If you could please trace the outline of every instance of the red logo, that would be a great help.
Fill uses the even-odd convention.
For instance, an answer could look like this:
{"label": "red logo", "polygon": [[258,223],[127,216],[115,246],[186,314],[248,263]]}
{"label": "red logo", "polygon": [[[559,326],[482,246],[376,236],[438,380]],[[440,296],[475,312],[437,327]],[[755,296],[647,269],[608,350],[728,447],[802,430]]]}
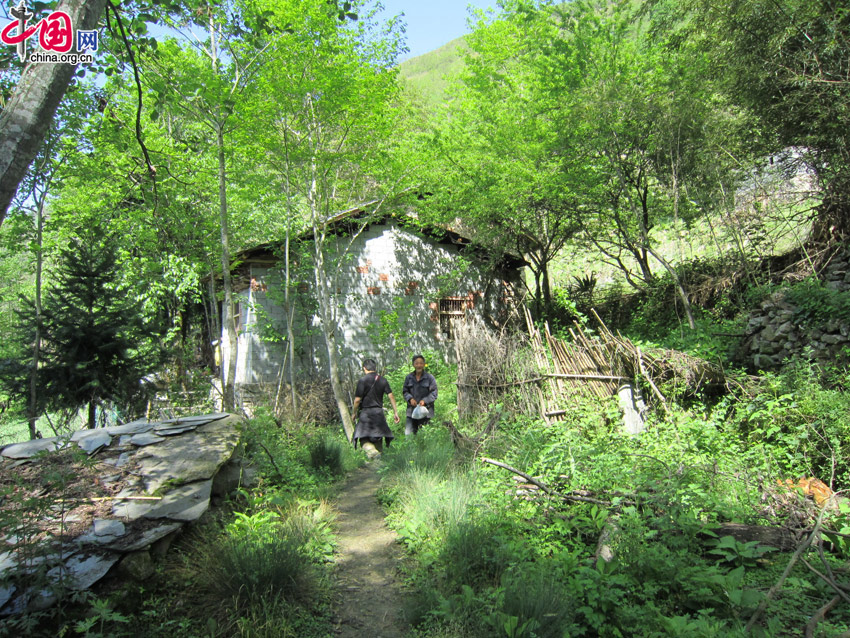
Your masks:
{"label": "red logo", "polygon": [[39,33],[39,44],[44,50],[65,53],[71,50],[74,40],[71,18],[67,13],[60,11],[54,11],[34,25],[28,27],[27,22],[35,16],[26,5],[25,0],[21,0],[19,4],[10,10],[11,15],[17,19],[4,27],[0,33],[0,41],[7,45],[17,45],[19,58],[24,61],[26,54],[26,41],[37,32]]}

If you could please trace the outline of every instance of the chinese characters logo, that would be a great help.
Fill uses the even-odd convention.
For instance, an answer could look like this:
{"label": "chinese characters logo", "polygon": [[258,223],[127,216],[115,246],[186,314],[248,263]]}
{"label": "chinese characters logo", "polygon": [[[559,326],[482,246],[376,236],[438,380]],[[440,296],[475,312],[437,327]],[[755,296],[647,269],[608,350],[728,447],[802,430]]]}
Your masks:
{"label": "chinese characters logo", "polygon": [[[76,53],[69,54],[74,44],[74,31],[70,16],[62,11],[54,11],[33,25],[28,25],[35,15],[27,7],[26,0],[21,0],[18,4],[10,9],[10,13],[14,19],[0,31],[0,40],[4,44],[17,47],[17,54],[22,63],[27,61],[27,41],[38,32],[38,42],[44,53],[35,52],[29,56],[29,62],[70,62],[74,64],[83,61],[92,61],[91,56],[85,54],[98,51],[98,32],[94,30],[76,30]],[[45,52],[55,52],[55,56]]]}

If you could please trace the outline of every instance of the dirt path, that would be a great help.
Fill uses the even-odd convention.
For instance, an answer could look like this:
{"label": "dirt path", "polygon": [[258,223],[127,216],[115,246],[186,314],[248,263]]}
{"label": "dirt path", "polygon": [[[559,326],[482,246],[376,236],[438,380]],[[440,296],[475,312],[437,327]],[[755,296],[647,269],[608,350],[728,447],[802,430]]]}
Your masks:
{"label": "dirt path", "polygon": [[401,638],[406,635],[408,629],[403,617],[404,594],[398,571],[403,550],[397,545],[395,534],[385,526],[382,510],[376,498],[380,478],[370,464],[353,472],[342,487],[337,501],[339,550],[336,567],[336,590],[334,602],[336,636],[343,638]]}

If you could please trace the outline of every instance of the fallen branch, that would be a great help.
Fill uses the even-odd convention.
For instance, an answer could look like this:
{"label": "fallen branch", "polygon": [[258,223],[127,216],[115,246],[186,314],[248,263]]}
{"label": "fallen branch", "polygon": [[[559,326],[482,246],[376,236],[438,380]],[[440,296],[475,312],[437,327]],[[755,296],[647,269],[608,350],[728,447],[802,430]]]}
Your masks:
{"label": "fallen branch", "polygon": [[[814,528],[809,536],[799,545],[779,579],[771,588],[765,598],[760,604],[750,618],[745,627],[745,633],[749,633],[752,628],[767,608],[771,600],[782,587],[785,581],[796,563],[818,535],[825,515],[828,508],[823,506],[818,517]],[[830,501],[834,498],[830,496]]]}
{"label": "fallen branch", "polygon": [[107,497],[94,497],[79,499],[72,499],[58,500],[57,503],[64,504],[72,503],[77,504],[93,502],[99,502],[117,500],[129,500],[152,501],[162,500],[163,496],[111,496]]}
{"label": "fallen branch", "polygon": [[485,457],[480,457],[481,461],[507,470],[521,477],[541,489],[548,494],[557,495],[557,492],[556,492],[538,480],[523,472],[504,463]]}
{"label": "fallen branch", "polygon": [[800,541],[800,536],[809,530],[795,530],[785,527],[776,527],[760,525],[749,525],[737,523],[722,523],[713,531],[719,536],[732,536],[738,541],[743,543],[755,541],[762,545],[770,546],[786,552],[795,551]]}
{"label": "fallen branch", "polygon": [[821,621],[825,619],[826,614],[842,599],[838,596],[836,596],[818,610],[811,618],[807,624],[805,630],[805,638],[814,638],[817,626]]}
{"label": "fallen branch", "polygon": [[846,602],[850,603],[850,597],[835,580],[824,574],[803,558],[801,558],[801,562],[811,571],[829,585],[836,593],[839,597],[843,598]]}
{"label": "fallen branch", "polygon": [[485,457],[479,457],[481,461],[507,470],[521,477],[550,495],[555,496],[570,501],[600,505],[607,507],[614,506],[611,502],[598,499],[570,494],[564,494],[557,492],[538,480],[523,472],[507,464]]}

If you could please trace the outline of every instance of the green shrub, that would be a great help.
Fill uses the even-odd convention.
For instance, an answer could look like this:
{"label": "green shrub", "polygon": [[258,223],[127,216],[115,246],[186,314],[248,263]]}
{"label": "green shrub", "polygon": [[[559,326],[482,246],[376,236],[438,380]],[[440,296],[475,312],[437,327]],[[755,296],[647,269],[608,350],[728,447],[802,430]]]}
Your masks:
{"label": "green shrub", "polygon": [[289,601],[308,601],[317,593],[318,575],[313,564],[302,555],[301,548],[304,539],[281,534],[269,535],[257,531],[237,536],[227,536],[203,551],[199,572],[200,586],[210,595],[223,603],[235,601],[241,606],[255,605],[262,600],[279,597]]}
{"label": "green shrub", "polygon": [[763,390],[748,400],[735,405],[735,421],[746,444],[760,450],[774,459],[785,478],[798,478],[804,475],[817,477],[837,490],[850,488],[850,423],[847,418],[850,408],[850,395],[842,389],[826,387],[823,382],[821,370],[811,364],[801,363],[777,375],[766,375]]}
{"label": "green shrub", "polygon": [[446,537],[439,556],[439,565],[443,568],[449,589],[455,589],[464,584],[480,589],[489,586],[496,586],[508,564],[508,558],[500,532],[498,522],[491,518],[474,518],[462,520],[447,530]]}
{"label": "green shrub", "polygon": [[[575,635],[576,602],[572,599],[567,589],[553,571],[539,565],[523,565],[507,572],[503,578],[504,594],[501,612],[495,616],[500,626],[495,627],[496,631],[503,630],[517,638],[524,636],[540,638],[559,638],[570,635]],[[513,633],[508,632],[507,627],[514,627]]]}
{"label": "green shrub", "polygon": [[314,438],[309,447],[310,463],[314,469],[327,471],[331,476],[338,476],[344,474],[345,470],[345,452],[343,443],[339,440],[328,436],[320,436]]}

